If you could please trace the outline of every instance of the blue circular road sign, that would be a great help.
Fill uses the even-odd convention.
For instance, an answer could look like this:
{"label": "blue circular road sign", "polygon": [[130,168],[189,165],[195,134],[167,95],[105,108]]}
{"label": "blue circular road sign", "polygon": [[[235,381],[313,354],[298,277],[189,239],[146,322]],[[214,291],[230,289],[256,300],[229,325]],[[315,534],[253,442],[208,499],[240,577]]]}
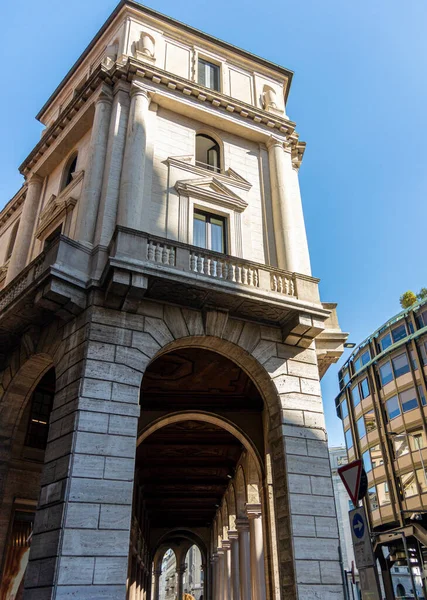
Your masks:
{"label": "blue circular road sign", "polygon": [[362,517],[359,513],[357,513],[353,516],[352,525],[355,536],[359,539],[363,538],[365,531],[365,525],[364,521]]}

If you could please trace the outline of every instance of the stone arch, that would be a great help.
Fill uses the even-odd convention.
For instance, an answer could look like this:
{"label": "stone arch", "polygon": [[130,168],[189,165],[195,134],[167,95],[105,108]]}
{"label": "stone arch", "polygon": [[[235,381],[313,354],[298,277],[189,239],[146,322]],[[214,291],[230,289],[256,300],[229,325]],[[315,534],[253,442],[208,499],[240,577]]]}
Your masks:
{"label": "stone arch", "polygon": [[246,492],[248,504],[257,504],[261,503],[260,490],[262,486],[262,481],[260,480],[258,471],[256,465],[253,460],[251,455],[247,454],[245,458],[246,488],[247,492]]}
{"label": "stone arch", "polygon": [[[173,529],[164,534],[157,542],[158,546],[154,554],[155,558],[160,548],[164,548],[164,553],[168,548],[172,548],[173,540],[179,538],[183,538],[189,540],[189,547],[196,545],[200,551],[203,559],[206,563],[207,557],[207,549],[206,544],[202,537],[196,533],[188,529],[177,528],[179,529]],[[155,559],[154,557],[153,562],[154,564]],[[175,555],[177,554],[174,549]]]}
{"label": "stone arch", "polygon": [[[197,136],[203,136],[211,139],[217,144],[219,152],[219,167],[220,171],[224,171],[224,143],[217,131],[209,127],[204,126],[199,128],[195,131],[194,144],[195,142],[195,151],[196,149]],[[196,151],[195,156],[196,158]]]}

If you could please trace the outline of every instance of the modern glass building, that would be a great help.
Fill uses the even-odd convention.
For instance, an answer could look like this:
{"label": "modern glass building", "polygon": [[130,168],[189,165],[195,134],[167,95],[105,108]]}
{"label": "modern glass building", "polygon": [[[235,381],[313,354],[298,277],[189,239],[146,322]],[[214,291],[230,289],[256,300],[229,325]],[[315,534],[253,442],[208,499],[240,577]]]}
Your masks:
{"label": "modern glass building", "polygon": [[[394,566],[407,564],[408,554],[415,574],[427,559],[427,405],[426,401],[427,365],[427,300],[423,300],[394,316],[357,347],[339,372],[340,392],[336,399],[337,414],[342,419],[349,461],[361,458],[368,478],[368,491],[365,502],[375,540],[375,549],[385,574]],[[424,580],[424,598],[427,596]]]}

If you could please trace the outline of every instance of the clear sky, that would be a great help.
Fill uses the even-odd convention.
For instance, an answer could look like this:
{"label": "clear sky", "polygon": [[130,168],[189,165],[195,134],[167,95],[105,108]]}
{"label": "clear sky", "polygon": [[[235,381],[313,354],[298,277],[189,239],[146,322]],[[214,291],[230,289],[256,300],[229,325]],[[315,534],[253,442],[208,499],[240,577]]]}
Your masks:
{"label": "clear sky", "polygon": [[[302,140],[309,144],[299,173],[314,275],[321,278],[321,299],[338,303],[341,328],[350,333],[350,340],[358,343],[399,310],[398,297],[403,291],[427,286],[424,251],[427,216],[427,5],[425,0],[356,0],[317,0],[291,1],[217,0],[209,3],[201,0],[149,0],[146,5],[295,71],[287,113],[295,121]],[[8,201],[23,182],[16,169],[40,137],[42,127],[33,117],[115,7],[115,0],[75,0],[71,3],[54,0],[16,0],[1,3],[2,41],[2,92],[0,96],[1,131],[0,140],[0,207]],[[333,400],[338,390],[337,375],[339,365],[331,367],[322,384],[330,444],[339,444],[343,439],[340,421],[335,417]]]}

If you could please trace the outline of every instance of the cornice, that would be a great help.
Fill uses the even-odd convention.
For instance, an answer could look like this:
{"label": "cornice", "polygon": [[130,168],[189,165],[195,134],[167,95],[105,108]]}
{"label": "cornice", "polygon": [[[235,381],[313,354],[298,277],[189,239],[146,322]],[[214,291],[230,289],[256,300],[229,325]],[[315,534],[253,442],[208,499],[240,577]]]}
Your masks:
{"label": "cornice", "polygon": [[102,83],[112,86],[122,79],[131,83],[136,78],[149,81],[157,86],[180,93],[184,96],[191,97],[202,103],[206,103],[219,112],[227,111],[258,125],[266,127],[266,134],[274,133],[285,135],[288,143],[293,149],[303,144],[295,130],[295,123],[289,120],[202,86],[197,83],[170,73],[154,66],[129,57],[125,64],[115,63],[109,68],[102,64],[97,67],[82,87],[75,93],[75,97],[47,130],[41,139],[18,169],[23,175],[27,176],[60,134],[65,129]]}
{"label": "cornice", "polygon": [[0,228],[5,224],[24,202],[27,186],[25,183],[21,188],[9,202],[5,206],[0,213]]}

